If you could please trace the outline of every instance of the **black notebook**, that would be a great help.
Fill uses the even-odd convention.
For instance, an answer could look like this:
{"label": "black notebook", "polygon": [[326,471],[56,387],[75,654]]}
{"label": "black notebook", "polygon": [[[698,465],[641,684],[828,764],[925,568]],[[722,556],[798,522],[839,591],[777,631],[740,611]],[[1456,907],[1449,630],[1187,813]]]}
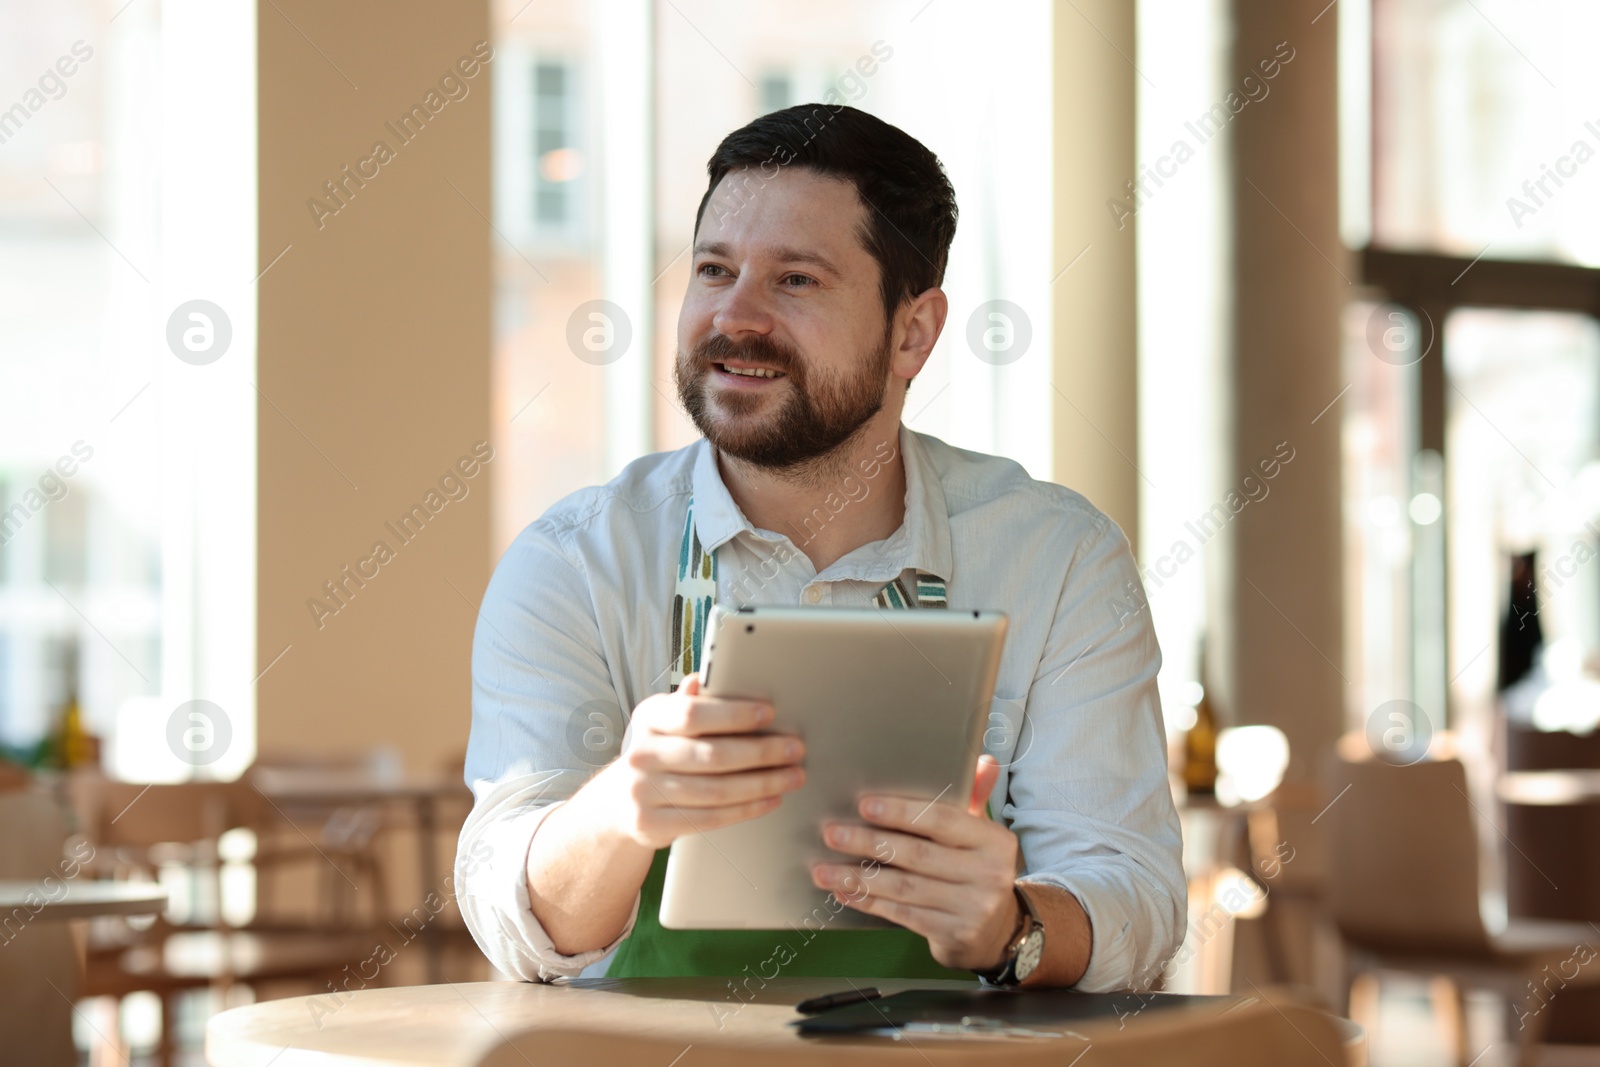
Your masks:
{"label": "black notebook", "polygon": [[1107,994],[1082,993],[1069,990],[1028,990],[982,987],[974,989],[913,990],[828,1010],[795,1023],[801,1034],[840,1034],[894,1028],[972,1030],[1057,1029],[1075,1022],[1118,1018],[1126,1023],[1146,1013],[1184,1007],[1203,1007],[1220,1013],[1245,1001],[1246,997],[1127,993]]}

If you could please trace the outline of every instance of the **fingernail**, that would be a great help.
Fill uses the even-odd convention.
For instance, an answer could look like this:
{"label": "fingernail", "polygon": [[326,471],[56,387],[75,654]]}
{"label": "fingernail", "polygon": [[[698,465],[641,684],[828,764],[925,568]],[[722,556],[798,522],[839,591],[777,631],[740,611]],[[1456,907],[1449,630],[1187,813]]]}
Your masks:
{"label": "fingernail", "polygon": [[869,799],[864,803],[863,808],[866,815],[873,816],[879,816],[883,814],[885,807],[883,801],[875,799]]}
{"label": "fingernail", "polygon": [[785,747],[785,756],[790,760],[798,759],[802,755],[803,747],[799,741],[795,740],[790,740]]}
{"label": "fingernail", "polygon": [[756,717],[758,725],[769,725],[775,718],[775,710],[771,705],[762,703],[756,705]]}

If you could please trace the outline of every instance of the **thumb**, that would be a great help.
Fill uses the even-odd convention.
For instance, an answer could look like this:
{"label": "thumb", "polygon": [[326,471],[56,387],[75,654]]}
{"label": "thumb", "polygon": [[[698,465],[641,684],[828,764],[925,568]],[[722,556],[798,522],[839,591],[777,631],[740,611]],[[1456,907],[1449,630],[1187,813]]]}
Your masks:
{"label": "thumb", "polygon": [[687,676],[677,691],[679,693],[692,696],[701,694],[701,681],[699,672],[697,671]]}
{"label": "thumb", "polygon": [[971,801],[969,805],[969,813],[975,815],[984,815],[988,799],[998,780],[1001,768],[994,756],[984,753],[978,760]]}

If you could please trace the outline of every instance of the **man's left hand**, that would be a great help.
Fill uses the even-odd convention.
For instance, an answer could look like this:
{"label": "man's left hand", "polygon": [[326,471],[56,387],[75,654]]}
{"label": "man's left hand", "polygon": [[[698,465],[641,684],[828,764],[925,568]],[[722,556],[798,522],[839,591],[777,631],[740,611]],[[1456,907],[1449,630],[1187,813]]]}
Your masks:
{"label": "man's left hand", "polygon": [[999,776],[1000,764],[986,754],[979,759],[972,796],[966,812],[950,805],[879,795],[863,796],[858,810],[869,825],[831,823],[824,830],[825,844],[837,851],[877,863],[817,864],[812,870],[814,885],[832,892],[845,905],[889,920],[927,938],[934,960],[954,969],[986,970],[999,964],[1021,919],[1014,888],[1019,847],[1014,833],[985,814],[985,804]]}

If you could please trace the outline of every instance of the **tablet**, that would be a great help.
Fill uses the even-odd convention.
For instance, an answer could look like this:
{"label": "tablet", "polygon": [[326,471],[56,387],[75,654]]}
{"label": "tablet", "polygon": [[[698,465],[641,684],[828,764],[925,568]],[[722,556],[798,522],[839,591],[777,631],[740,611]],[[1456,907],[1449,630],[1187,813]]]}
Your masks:
{"label": "tablet", "polygon": [[[854,862],[875,875],[870,861],[833,851],[823,843],[822,827],[831,820],[859,821],[858,798],[873,791],[966,808],[996,682],[1007,624],[1004,613],[985,611],[854,609],[757,607],[710,614],[701,673],[706,692],[719,697],[768,699],[777,713],[770,731],[798,735],[806,741],[806,785],[784,796],[779,808],[752,820],[678,838],[670,848],[659,920],[669,929],[838,929],[886,927],[894,924],[847,907],[811,882],[810,867],[815,861]],[[869,877],[841,895],[871,891]]]}

